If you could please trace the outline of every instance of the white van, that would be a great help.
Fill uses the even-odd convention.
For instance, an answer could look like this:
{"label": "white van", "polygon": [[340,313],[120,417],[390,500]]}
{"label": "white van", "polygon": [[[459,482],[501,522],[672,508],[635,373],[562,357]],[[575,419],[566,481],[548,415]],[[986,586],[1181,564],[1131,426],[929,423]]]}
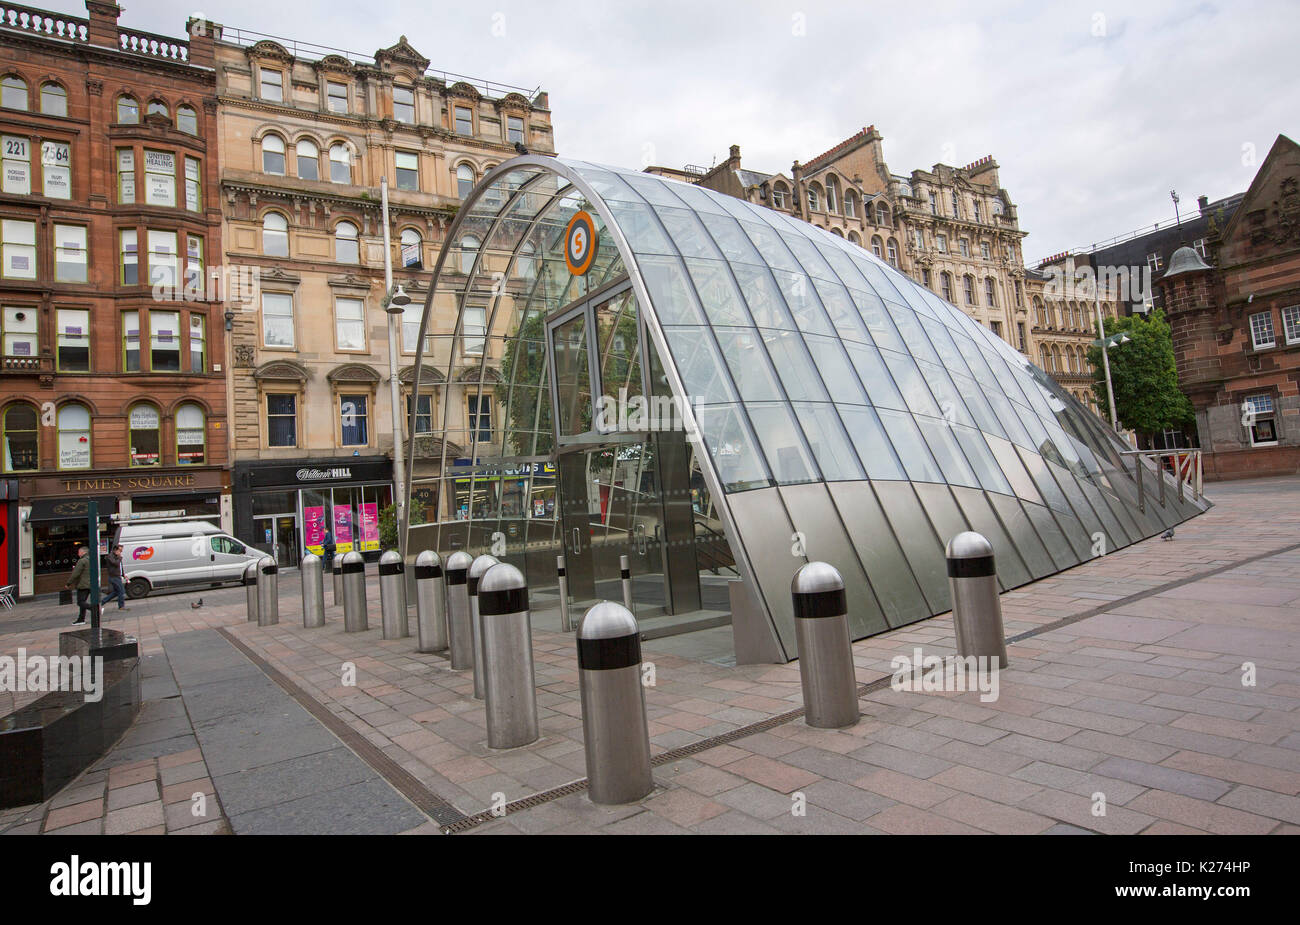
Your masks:
{"label": "white van", "polygon": [[213,586],[241,580],[248,562],[262,558],[263,553],[223,533],[212,523],[202,520],[123,524],[118,529],[113,545],[123,546],[123,560],[128,598],[143,598],[156,589],[176,589],[192,586]]}

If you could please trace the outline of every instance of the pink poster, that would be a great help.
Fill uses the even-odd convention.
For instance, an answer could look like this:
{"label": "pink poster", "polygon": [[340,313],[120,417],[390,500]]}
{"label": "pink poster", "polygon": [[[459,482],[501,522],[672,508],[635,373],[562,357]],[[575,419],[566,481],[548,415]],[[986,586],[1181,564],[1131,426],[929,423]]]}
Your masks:
{"label": "pink poster", "polygon": [[336,505],[334,509],[336,554],[341,554],[351,551],[353,547],[351,508],[347,506]]}
{"label": "pink poster", "polygon": [[304,518],[304,544],[307,550],[316,555],[321,555],[323,550],[323,535],[326,529],[324,507],[322,506],[308,507],[304,506],[303,510]]}
{"label": "pink poster", "polygon": [[379,550],[378,508],[377,503],[363,503],[360,507],[361,531],[361,551],[370,551]]}

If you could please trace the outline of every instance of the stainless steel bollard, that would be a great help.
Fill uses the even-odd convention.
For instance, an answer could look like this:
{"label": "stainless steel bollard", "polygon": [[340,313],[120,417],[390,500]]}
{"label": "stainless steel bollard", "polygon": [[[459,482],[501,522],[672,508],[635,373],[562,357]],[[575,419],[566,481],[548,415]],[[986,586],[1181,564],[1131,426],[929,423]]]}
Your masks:
{"label": "stainless steel bollard", "polygon": [[639,800],[653,789],[644,691],[641,679],[641,656],[640,637],[636,620],[628,609],[616,603],[603,601],[590,608],[579,622],[576,635],[583,728],[589,795],[594,804],[620,804]]}
{"label": "stainless steel bollard", "polygon": [[331,568],[333,591],[333,606],[340,606],[343,602],[342,560],[343,556],[336,554],[332,560],[332,568]]}
{"label": "stainless steel bollard", "polygon": [[435,551],[427,550],[417,554],[414,567],[416,596],[418,651],[424,653],[438,652],[447,649],[447,628],[445,608],[445,589],[440,559]]}
{"label": "stainless steel bollard", "polygon": [[467,590],[469,605],[474,663],[473,669],[474,689],[474,699],[481,699],[485,698],[482,633],[482,625],[478,605],[478,586],[481,579],[488,570],[499,562],[494,556],[484,554],[474,559],[467,573]]}
{"label": "stainless steel bollard", "polygon": [[409,622],[404,569],[401,554],[393,549],[382,553],[379,562],[379,583],[380,589],[382,638],[386,640],[400,638],[409,636]]}
{"label": "stainless steel bollard", "polygon": [[807,725],[818,728],[841,728],[855,725],[859,718],[857,689],[848,624],[846,597],[842,577],[835,568],[826,562],[807,562],[796,571],[791,586],[802,691]]}
{"label": "stainless steel bollard", "polygon": [[451,669],[462,670],[472,668],[475,660],[470,615],[467,581],[468,570],[473,561],[472,557],[461,549],[448,556],[445,569],[448,627]]}
{"label": "stainless steel bollard", "polygon": [[246,590],[247,622],[257,622],[259,617],[257,581],[258,569],[258,560],[250,560],[243,573],[243,583]]}
{"label": "stainless steel bollard", "polygon": [[300,564],[303,610],[303,626],[307,628],[325,626],[323,578],[322,572],[323,564],[321,557],[308,553],[303,558]]}
{"label": "stainless steel bollard", "polygon": [[557,555],[556,559],[561,625],[561,631],[566,633],[572,631],[573,627],[571,621],[568,594],[565,559],[564,555]]}
{"label": "stainless steel bollard", "polygon": [[496,749],[514,748],[532,743],[540,737],[537,707],[529,605],[525,579],[520,570],[506,562],[492,565],[478,582],[477,601],[483,644],[487,735],[488,747]]}
{"label": "stainless steel bollard", "polygon": [[999,668],[1007,668],[1008,660],[993,549],[989,541],[979,533],[968,531],[955,535],[947,544],[946,555],[958,655],[997,657]]}
{"label": "stainless steel bollard", "polygon": [[630,611],[633,611],[632,596],[632,587],[629,560],[627,555],[620,555],[620,564],[621,582],[623,601],[623,606]]}
{"label": "stainless steel bollard", "polygon": [[278,567],[275,560],[269,556],[264,556],[257,562],[258,626],[274,625],[278,623]]}
{"label": "stainless steel bollard", "polygon": [[368,629],[368,603],[365,585],[365,562],[360,552],[352,551],[343,555],[341,564],[343,588],[344,622],[345,632],[360,632]]}

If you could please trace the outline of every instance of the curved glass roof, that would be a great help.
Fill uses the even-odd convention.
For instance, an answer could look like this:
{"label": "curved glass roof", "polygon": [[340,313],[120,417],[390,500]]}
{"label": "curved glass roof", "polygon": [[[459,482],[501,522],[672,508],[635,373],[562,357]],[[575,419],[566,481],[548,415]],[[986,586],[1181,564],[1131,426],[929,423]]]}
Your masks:
{"label": "curved glass roof", "polygon": [[[699,470],[763,626],[786,656],[794,656],[789,580],[807,559],[828,560],[846,577],[852,635],[858,638],[950,609],[943,546],[954,533],[973,528],[994,543],[1002,587],[1011,588],[1153,535],[1209,506],[1164,491],[1164,504],[1153,503],[1156,469],[1147,467],[1148,501],[1140,511],[1128,445],[1024,356],[958,309],[853,243],[780,212],[678,181],[569,159],[523,156],[492,170],[469,196],[449,232],[416,333],[413,316],[403,331],[419,346],[419,390],[431,391],[442,412],[411,409],[413,492],[435,485],[439,496],[485,474],[484,459],[544,481],[555,443],[544,323],[557,310],[626,275],[635,297],[636,327],[652,346],[668,389],[683,407]],[[562,254],[565,226],[579,208],[593,215],[600,240],[594,266],[584,277],[570,274]],[[523,553],[557,544],[557,522],[540,515],[505,540]],[[468,504],[469,546],[484,546],[509,511],[477,510]],[[495,421],[478,418],[477,397],[493,394]]]}

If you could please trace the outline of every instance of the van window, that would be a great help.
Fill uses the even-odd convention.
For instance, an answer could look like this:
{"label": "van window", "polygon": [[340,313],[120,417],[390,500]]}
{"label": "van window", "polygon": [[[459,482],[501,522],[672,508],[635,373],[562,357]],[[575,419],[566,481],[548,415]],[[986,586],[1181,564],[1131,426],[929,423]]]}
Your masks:
{"label": "van window", "polygon": [[215,536],[210,539],[211,547],[214,552],[234,554],[238,555],[244,553],[245,549],[244,545],[228,537],[220,536]]}

